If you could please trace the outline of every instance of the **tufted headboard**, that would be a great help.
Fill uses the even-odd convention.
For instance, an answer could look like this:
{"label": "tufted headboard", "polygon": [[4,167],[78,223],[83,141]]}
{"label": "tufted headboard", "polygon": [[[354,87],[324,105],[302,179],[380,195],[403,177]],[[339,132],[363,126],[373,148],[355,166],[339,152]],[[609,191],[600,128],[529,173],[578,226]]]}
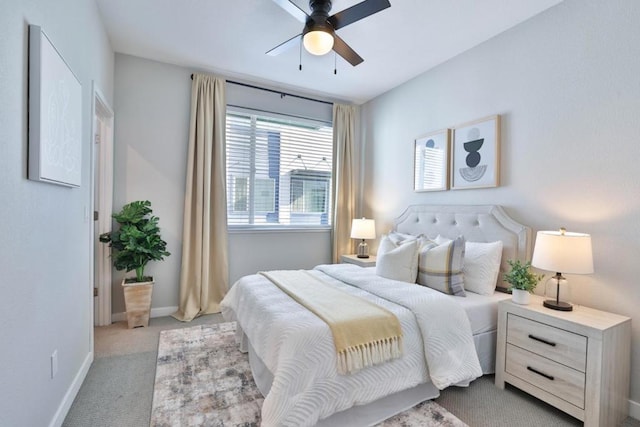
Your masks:
{"label": "tufted headboard", "polygon": [[503,241],[503,251],[501,265],[501,272],[499,276],[497,289],[504,291],[508,285],[502,281],[502,273],[509,270],[507,259],[531,260],[531,229],[513,220],[500,206],[492,205],[411,205],[394,222],[394,229],[399,232],[416,235],[422,234],[433,239],[438,235],[453,239],[463,234],[467,241],[482,242],[491,242],[499,240]]}

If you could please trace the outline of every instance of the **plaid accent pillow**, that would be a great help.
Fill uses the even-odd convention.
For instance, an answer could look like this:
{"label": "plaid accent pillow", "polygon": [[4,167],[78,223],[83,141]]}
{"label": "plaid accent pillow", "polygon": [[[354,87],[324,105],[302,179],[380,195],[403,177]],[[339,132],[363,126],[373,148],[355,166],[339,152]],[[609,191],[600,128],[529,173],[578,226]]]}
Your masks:
{"label": "plaid accent pillow", "polygon": [[419,251],[418,270],[417,283],[431,288],[447,294],[459,296],[467,296],[464,289],[463,272],[463,268],[465,248],[465,240],[462,235],[454,240],[438,245],[436,242],[423,238],[421,240],[422,245]]}

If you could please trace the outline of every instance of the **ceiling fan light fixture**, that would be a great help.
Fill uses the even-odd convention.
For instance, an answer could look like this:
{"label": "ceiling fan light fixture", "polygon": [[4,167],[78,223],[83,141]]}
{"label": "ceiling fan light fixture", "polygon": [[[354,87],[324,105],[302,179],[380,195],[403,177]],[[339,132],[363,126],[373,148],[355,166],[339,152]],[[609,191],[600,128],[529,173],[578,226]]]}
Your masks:
{"label": "ceiling fan light fixture", "polygon": [[[318,56],[327,54],[332,50],[353,66],[356,66],[364,61],[349,45],[336,34],[338,30],[379,12],[391,6],[389,0],[361,0],[356,4],[330,16],[332,5],[332,0],[309,0],[310,15],[298,6],[294,0],[272,0],[299,21],[304,23],[302,34],[297,35],[266,52],[269,56],[274,56],[294,46],[298,46],[302,53],[302,46],[310,53]],[[302,36],[302,40],[300,45],[300,36]]]}
{"label": "ceiling fan light fixture", "polygon": [[316,28],[312,28],[303,35],[303,44],[306,50],[311,54],[320,56],[328,53],[332,50],[334,43],[334,38],[332,33],[329,29],[321,27]]}

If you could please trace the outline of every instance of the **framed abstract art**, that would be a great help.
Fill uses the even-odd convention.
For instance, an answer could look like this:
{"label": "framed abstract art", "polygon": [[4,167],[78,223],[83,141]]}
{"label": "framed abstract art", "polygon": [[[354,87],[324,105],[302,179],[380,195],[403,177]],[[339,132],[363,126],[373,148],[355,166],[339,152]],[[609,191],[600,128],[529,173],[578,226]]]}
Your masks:
{"label": "framed abstract art", "polygon": [[500,115],[495,115],[471,122],[465,123],[454,128],[453,133],[451,168],[451,190],[464,189],[495,187],[499,185],[500,171]]}
{"label": "framed abstract art", "polygon": [[38,25],[29,25],[29,116],[28,153],[29,157],[28,179],[72,187],[81,186],[82,170],[82,89],[81,84],[50,40]]}
{"label": "framed abstract art", "polygon": [[415,140],[414,147],[414,191],[438,191],[447,190],[449,178],[448,173],[450,138],[450,129],[444,129],[420,137]]}

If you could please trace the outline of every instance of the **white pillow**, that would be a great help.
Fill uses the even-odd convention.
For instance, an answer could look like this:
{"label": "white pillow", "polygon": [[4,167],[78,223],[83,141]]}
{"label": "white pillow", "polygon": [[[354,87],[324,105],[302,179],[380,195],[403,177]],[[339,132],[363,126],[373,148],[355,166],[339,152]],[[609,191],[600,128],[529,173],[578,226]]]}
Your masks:
{"label": "white pillow", "polygon": [[416,239],[421,236],[416,236],[408,234],[398,232],[394,231],[392,231],[387,235],[390,240],[397,246],[401,244],[412,240],[416,240]]}
{"label": "white pillow", "polygon": [[[503,241],[496,241],[487,243],[477,242],[466,242],[463,271],[464,277],[464,286],[465,290],[483,295],[493,295],[495,290],[499,273],[503,247]],[[440,244],[452,241],[442,236],[438,235],[434,241]]]}
{"label": "white pillow", "polygon": [[417,283],[431,288],[447,294],[466,297],[463,271],[465,247],[465,242],[464,237],[460,236],[454,240],[450,240],[441,244],[428,239],[420,239],[422,244],[419,251],[418,272]]}
{"label": "white pillow", "polygon": [[394,280],[415,283],[418,269],[418,241],[413,239],[397,245],[386,235],[382,239],[378,248],[376,262],[376,275]]}
{"label": "white pillow", "polygon": [[452,241],[452,239],[449,239],[440,235],[438,235],[434,238],[436,239],[431,239],[439,245],[442,244],[447,243]]}
{"label": "white pillow", "polygon": [[465,249],[465,258],[463,271],[464,275],[464,286],[466,290],[483,295],[493,295],[495,289],[500,268],[503,246],[503,241],[497,241],[488,243],[472,242],[467,242]]}

